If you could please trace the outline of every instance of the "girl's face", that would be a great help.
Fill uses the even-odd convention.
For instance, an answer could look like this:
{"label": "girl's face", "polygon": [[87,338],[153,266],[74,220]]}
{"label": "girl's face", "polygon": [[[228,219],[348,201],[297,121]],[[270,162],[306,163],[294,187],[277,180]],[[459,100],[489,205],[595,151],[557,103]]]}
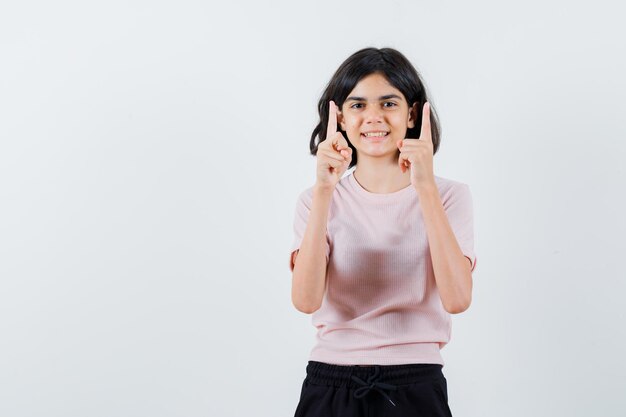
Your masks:
{"label": "girl's face", "polygon": [[407,129],[415,127],[415,117],[417,104],[410,109],[403,94],[389,83],[385,77],[377,72],[362,78],[348,96],[338,114],[338,120],[342,128],[346,133],[350,142],[357,150],[358,155],[365,154],[378,157],[383,156],[394,156],[399,152],[396,142],[400,139],[405,139]]}

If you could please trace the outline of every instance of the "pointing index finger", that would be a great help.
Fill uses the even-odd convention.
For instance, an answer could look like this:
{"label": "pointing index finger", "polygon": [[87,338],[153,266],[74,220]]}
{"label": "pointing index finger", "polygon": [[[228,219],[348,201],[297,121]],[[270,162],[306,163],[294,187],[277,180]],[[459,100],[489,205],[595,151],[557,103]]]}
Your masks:
{"label": "pointing index finger", "polygon": [[430,112],[430,103],[426,101],[423,107],[422,120],[420,136],[420,139],[426,139],[432,141],[431,135]]}
{"label": "pointing index finger", "polygon": [[327,139],[333,136],[337,131],[337,113],[334,101],[330,100],[329,103],[329,117],[327,127],[327,132],[326,137]]}

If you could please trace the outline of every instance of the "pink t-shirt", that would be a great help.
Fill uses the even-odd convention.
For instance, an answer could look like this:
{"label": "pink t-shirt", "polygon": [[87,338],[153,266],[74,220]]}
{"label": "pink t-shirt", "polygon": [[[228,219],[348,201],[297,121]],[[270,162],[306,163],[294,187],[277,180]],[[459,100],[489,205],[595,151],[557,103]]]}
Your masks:
{"label": "pink t-shirt", "polygon": [[[316,343],[310,354],[309,360],[341,365],[382,365],[424,363],[444,364],[440,351],[451,338],[451,316],[443,307],[434,277],[425,227],[417,193],[412,184],[396,192],[385,194],[372,193],[364,189],[350,172],[339,181],[334,191],[329,209],[326,250],[328,262],[326,291],[320,308],[312,314],[312,324],[317,328]],[[473,272],[476,264],[473,241],[473,207],[469,187],[463,183],[434,176],[447,217],[462,251],[471,262]],[[295,236],[291,253],[299,248],[304,234],[313,196],[313,187],[309,187],[299,195],[295,210],[294,227]]]}

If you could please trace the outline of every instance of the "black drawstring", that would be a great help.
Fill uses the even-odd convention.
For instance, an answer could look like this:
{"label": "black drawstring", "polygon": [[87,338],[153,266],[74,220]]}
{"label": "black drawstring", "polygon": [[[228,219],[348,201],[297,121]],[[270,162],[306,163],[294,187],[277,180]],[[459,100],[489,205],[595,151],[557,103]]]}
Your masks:
{"label": "black drawstring", "polygon": [[354,394],[353,394],[355,398],[360,398],[366,395],[371,389],[375,389],[383,395],[390,401],[392,405],[396,406],[396,404],[392,401],[390,397],[384,390],[397,390],[397,386],[382,382],[378,381],[380,371],[380,367],[377,365],[375,365],[375,370],[374,374],[370,376],[366,382],[357,376],[351,375],[352,379],[362,385],[362,386],[355,390]]}

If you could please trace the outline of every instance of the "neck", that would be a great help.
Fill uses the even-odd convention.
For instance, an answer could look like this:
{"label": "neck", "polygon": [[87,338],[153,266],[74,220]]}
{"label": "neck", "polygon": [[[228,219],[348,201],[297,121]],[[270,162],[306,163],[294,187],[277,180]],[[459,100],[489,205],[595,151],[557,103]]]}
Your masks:
{"label": "neck", "polygon": [[389,159],[366,157],[362,158],[359,154],[357,165],[353,174],[355,178],[363,188],[370,192],[383,194],[392,193],[403,189],[411,184],[410,175],[410,168],[403,173],[398,165],[397,158]]}

